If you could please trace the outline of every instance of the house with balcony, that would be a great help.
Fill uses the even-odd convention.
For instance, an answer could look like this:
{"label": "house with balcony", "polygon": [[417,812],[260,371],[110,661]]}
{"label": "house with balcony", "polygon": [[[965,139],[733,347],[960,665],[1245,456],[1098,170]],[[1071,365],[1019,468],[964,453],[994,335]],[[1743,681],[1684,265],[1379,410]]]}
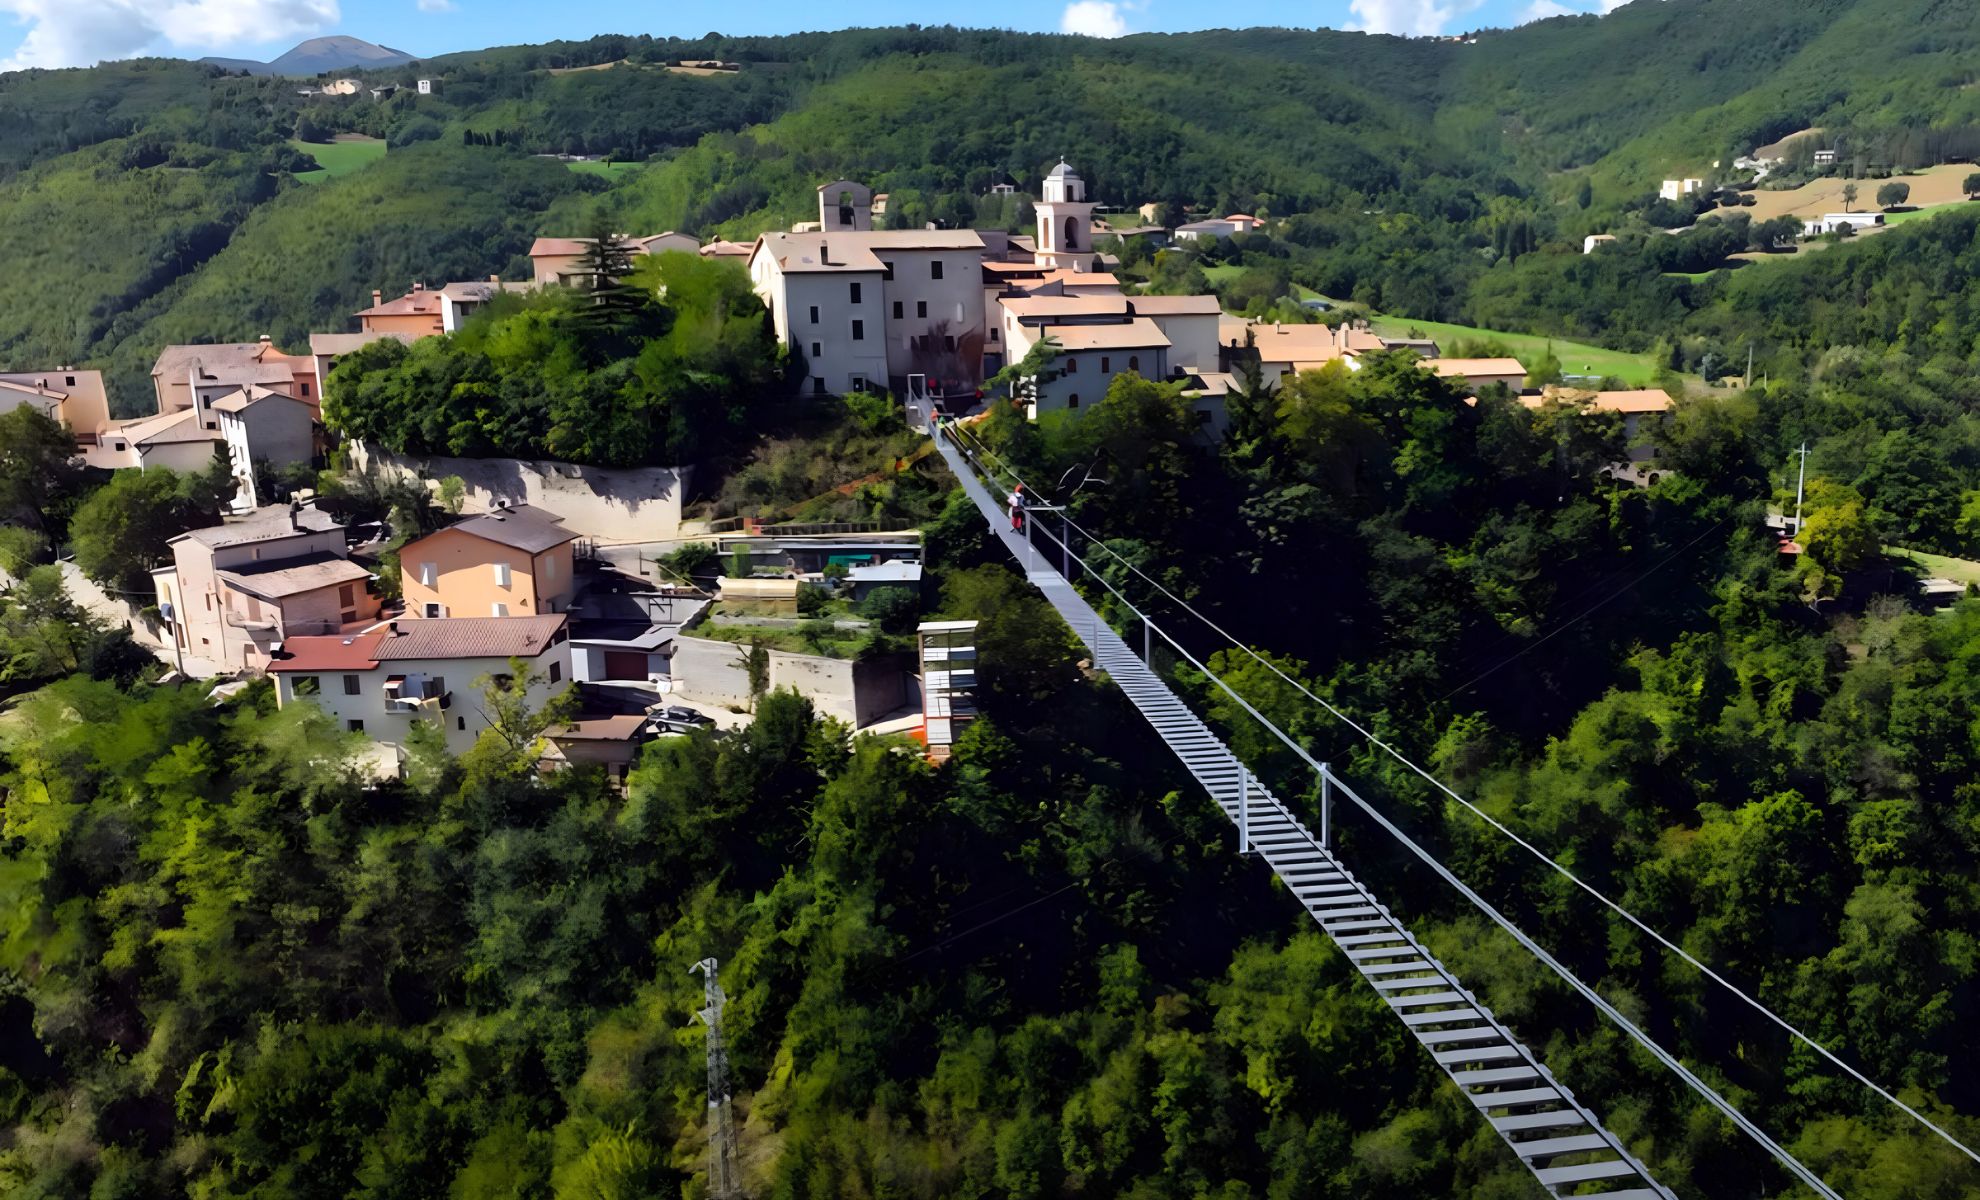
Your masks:
{"label": "house with balcony", "polygon": [[370,589],[371,572],[348,558],[344,526],[311,507],[268,506],[240,520],[183,534],[169,540],[173,563],[151,572],[168,643],[180,653],[232,670],[263,672],[284,642],[296,636],[340,635],[372,625],[380,614],[380,600]]}
{"label": "house with balcony", "polygon": [[409,618],[533,616],[567,611],[576,592],[574,544],[579,536],[562,525],[561,517],[525,504],[471,516],[407,544],[400,550],[401,584]]}
{"label": "house with balcony", "polygon": [[479,679],[509,675],[514,659],[529,665],[536,677],[526,696],[532,707],[540,706],[571,685],[569,638],[564,614],[511,617],[468,617],[445,620],[393,620],[364,632],[340,636],[306,636],[287,639],[267,671],[276,682],[278,706],[314,703],[348,732],[361,733],[383,744],[402,747],[414,721],[429,721],[441,728],[450,751],[458,755],[471,748],[490,722],[475,693]]}

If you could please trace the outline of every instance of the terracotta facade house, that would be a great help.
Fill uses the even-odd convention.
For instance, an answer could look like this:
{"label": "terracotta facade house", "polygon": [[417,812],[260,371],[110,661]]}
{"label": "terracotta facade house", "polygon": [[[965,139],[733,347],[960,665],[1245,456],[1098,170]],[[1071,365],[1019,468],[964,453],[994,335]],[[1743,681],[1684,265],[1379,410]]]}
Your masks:
{"label": "terracotta facade house", "polygon": [[563,527],[560,517],[529,506],[516,506],[470,517],[405,545],[400,552],[402,589],[409,618],[530,616],[568,611],[574,592],[576,534]]}
{"label": "terracotta facade house", "polygon": [[385,333],[406,334],[416,338],[436,335],[445,332],[441,293],[426,290],[423,284],[416,282],[406,295],[386,302],[380,289],[372,291],[372,306],[354,314],[363,333]]}

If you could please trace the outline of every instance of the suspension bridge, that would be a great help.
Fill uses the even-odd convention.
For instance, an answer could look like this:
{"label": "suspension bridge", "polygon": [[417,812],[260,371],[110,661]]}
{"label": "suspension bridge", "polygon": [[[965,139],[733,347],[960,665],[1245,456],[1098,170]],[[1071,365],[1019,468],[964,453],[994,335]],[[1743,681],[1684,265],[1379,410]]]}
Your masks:
{"label": "suspension bridge", "polygon": [[1318,764],[1321,827],[1317,834],[1252,774],[1241,760],[1174,694],[1151,664],[1156,626],[1144,617],[1142,651],[1138,655],[1051,562],[1056,556],[1069,572],[1074,557],[1068,539],[1039,550],[1036,519],[1027,522],[1024,534],[1011,530],[1002,507],[980,476],[978,452],[949,434],[950,425],[935,435],[937,449],[1007,551],[1146,721],[1236,827],[1240,853],[1255,853],[1275,874],[1408,1031],[1550,1194],[1598,1200],[1675,1200],[1613,1133],[1427,949],[1334,854],[1329,827],[1332,798],[1336,790],[1366,806],[1326,764]]}

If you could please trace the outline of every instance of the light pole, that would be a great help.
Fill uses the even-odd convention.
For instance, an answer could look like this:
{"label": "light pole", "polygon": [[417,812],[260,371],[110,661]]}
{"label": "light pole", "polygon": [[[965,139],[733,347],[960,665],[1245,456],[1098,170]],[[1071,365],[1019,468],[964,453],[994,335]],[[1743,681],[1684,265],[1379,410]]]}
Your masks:
{"label": "light pole", "polygon": [[1795,512],[1793,536],[1798,539],[1802,529],[1802,510],[1805,488],[1806,464],[1808,453],[1808,444],[1804,441],[1798,451],[1800,463]]}

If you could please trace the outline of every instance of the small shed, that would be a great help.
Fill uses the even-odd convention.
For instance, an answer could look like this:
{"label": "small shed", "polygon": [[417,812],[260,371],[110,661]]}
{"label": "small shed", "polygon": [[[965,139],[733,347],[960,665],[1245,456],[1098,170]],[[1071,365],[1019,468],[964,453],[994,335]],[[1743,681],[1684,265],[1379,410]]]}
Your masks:
{"label": "small shed", "polygon": [[849,566],[847,581],[855,601],[862,601],[882,587],[900,587],[919,594],[923,572],[922,563],[905,560],[892,560]]}

